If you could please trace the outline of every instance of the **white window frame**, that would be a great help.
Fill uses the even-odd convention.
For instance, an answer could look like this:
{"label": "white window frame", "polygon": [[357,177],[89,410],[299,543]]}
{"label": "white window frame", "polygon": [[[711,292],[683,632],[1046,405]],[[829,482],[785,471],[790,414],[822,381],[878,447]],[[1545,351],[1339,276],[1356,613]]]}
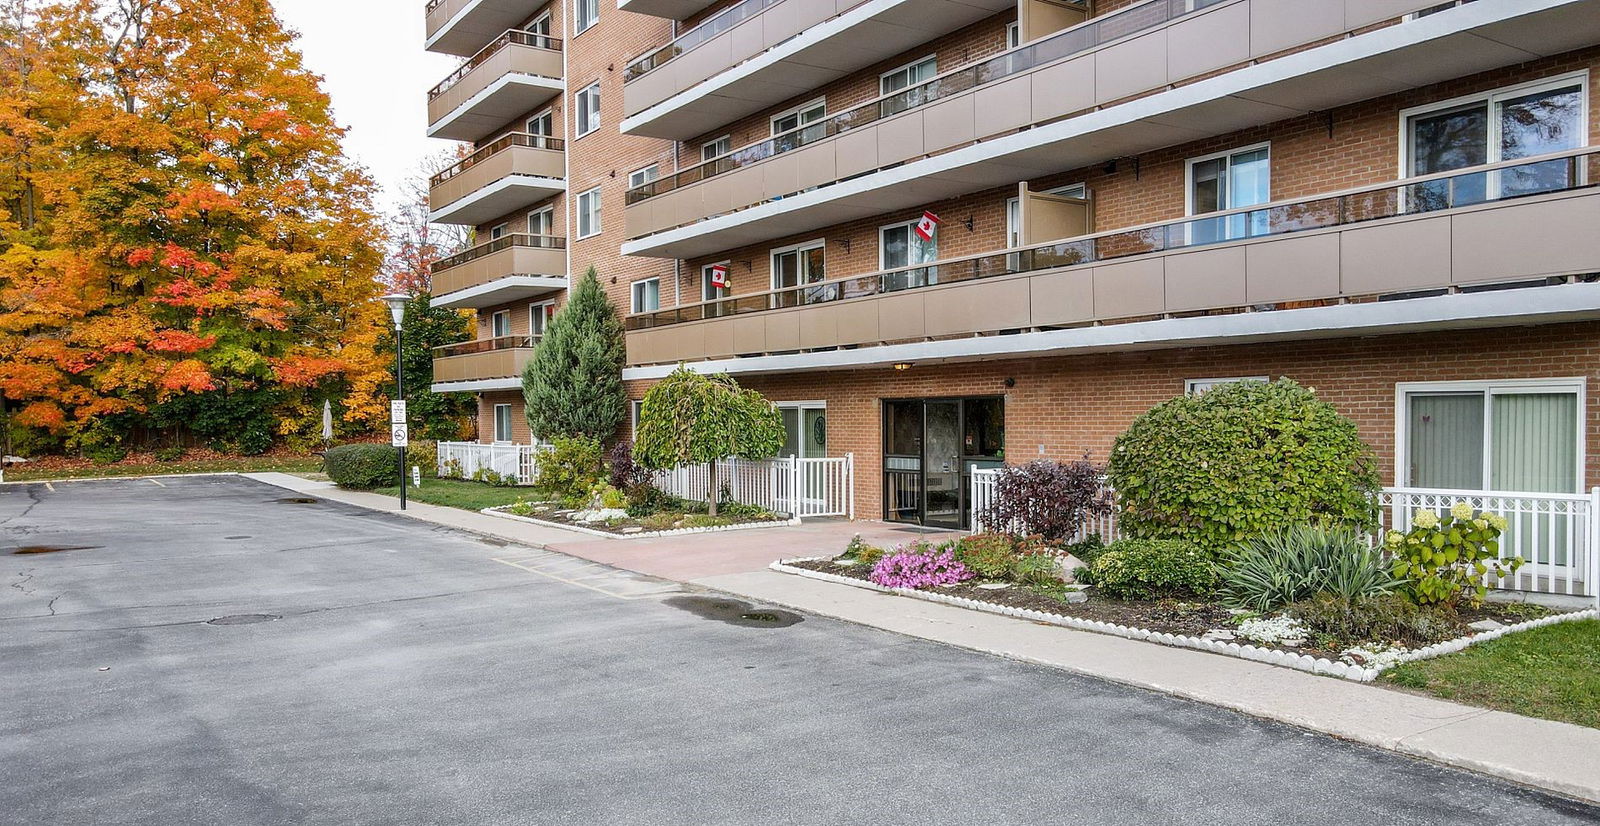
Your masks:
{"label": "white window frame", "polygon": [[[524,26],[522,27],[525,32],[545,37],[552,37],[549,32],[553,30],[553,20],[551,10],[547,8],[537,15]],[[545,31],[541,32],[535,30],[542,22],[545,27]]]}
{"label": "white window frame", "polygon": [[[514,422],[511,411],[514,405],[507,403],[505,404],[495,404],[492,411],[493,423],[493,441],[497,444],[511,444],[514,440]],[[500,430],[502,409],[505,413],[506,437],[502,440]]]}
{"label": "white window frame", "polygon": [[[509,310],[500,310],[493,312],[490,316],[490,339],[496,339],[512,335],[511,315]],[[497,326],[501,319],[504,319],[504,327],[506,332],[502,334],[497,332]]]}
{"label": "white window frame", "polygon": [[1577,412],[1575,477],[1573,491],[1583,492],[1587,462],[1586,449],[1587,409],[1586,399],[1587,383],[1586,377],[1564,377],[1560,378],[1537,378],[1397,383],[1395,393],[1395,431],[1394,478],[1398,487],[1410,487],[1408,395],[1417,393],[1477,392],[1485,395],[1483,462],[1482,477],[1486,483],[1491,477],[1492,469],[1489,463],[1492,457],[1493,410],[1492,399],[1496,393],[1570,393],[1575,395]]}
{"label": "white window frame", "polygon": [[[553,107],[547,107],[547,108],[525,119],[524,124],[525,134],[534,135],[539,135],[543,137],[552,138],[558,137],[553,131],[556,127],[555,125]],[[550,127],[553,132],[534,132],[531,127],[534,122],[539,121],[548,117],[550,120]]]}
{"label": "white window frame", "polygon": [[[1547,78],[1493,89],[1405,109],[1399,113],[1398,177],[1402,179],[1409,177],[1412,142],[1409,122],[1415,117],[1441,113],[1483,102],[1489,108],[1487,144],[1490,152],[1490,163],[1498,162],[1501,135],[1499,118],[1495,116],[1495,104],[1504,98],[1519,97],[1530,93],[1578,85],[1582,123],[1580,148],[1590,146],[1589,109],[1589,86],[1587,69]],[[1579,172],[1581,177],[1583,167],[1580,163]]]}
{"label": "white window frame", "polygon": [[[816,239],[809,241],[769,250],[769,283],[772,290],[785,289],[777,284],[777,275],[776,258],[783,254],[808,251],[812,249],[821,248],[824,252],[824,264],[826,268],[826,239]],[[795,288],[803,287],[805,284],[796,284]]]}
{"label": "white window frame", "polygon": [[635,399],[629,401],[630,411],[630,415],[631,433],[636,440],[639,423],[640,414],[642,407],[642,399]]}
{"label": "white window frame", "polygon": [[[577,213],[577,231],[576,238],[580,240],[597,236],[602,232],[602,212],[601,187],[598,186],[579,194],[575,202]],[[587,199],[591,199],[594,206],[592,225],[587,233],[583,232],[584,216],[584,206]]]}
{"label": "white window frame", "polygon": [[489,240],[494,241],[506,236],[509,232],[509,222],[502,222],[491,227],[489,231]]}
{"label": "white window frame", "polygon": [[539,342],[547,332],[549,321],[554,315],[545,316],[541,331],[541,325],[534,322],[536,318],[546,313],[555,306],[554,299],[530,303],[528,308],[529,314],[529,339],[535,343]]}
{"label": "white window frame", "polygon": [[885,89],[885,82],[893,75],[900,74],[930,61],[934,61],[934,77],[938,76],[937,54],[933,53],[912,61],[886,72],[880,74],[879,92],[880,96],[904,91],[917,84],[908,83],[907,85],[891,92]]}
{"label": "white window frame", "polygon": [[[806,411],[811,410],[821,410],[826,416],[827,404],[826,400],[805,400],[801,401],[775,401],[772,405],[781,411],[785,409],[796,409],[800,429],[803,431]],[[802,432],[797,434],[800,443],[804,444],[805,434]],[[826,443],[823,447],[824,456],[828,455]]]}
{"label": "white window frame", "polygon": [[[706,142],[701,145],[701,155],[702,163],[715,159],[732,151],[731,134],[721,136],[711,141]],[[725,144],[727,148],[707,155],[706,149],[717,149]]]}
{"label": "white window frame", "polygon": [[[652,312],[660,309],[660,276],[643,279],[632,282],[630,286],[630,303],[633,313]],[[639,306],[641,294],[639,287],[655,281],[657,298],[655,308],[644,309]]]}
{"label": "white window frame", "polygon": [[[575,136],[580,138],[598,131],[602,125],[600,104],[601,100],[600,81],[595,81],[581,89],[575,96],[574,107]],[[585,118],[586,110],[590,116]]]}
{"label": "white window frame", "polygon": [[628,180],[628,189],[633,189],[659,179],[660,169],[659,163],[653,163],[629,173]]}
{"label": "white window frame", "polygon": [[[916,226],[920,223],[920,219],[904,221],[879,226],[878,231],[878,271],[888,270],[889,266],[885,260],[886,252],[885,234],[888,230],[904,228],[908,231],[908,245],[912,236],[916,235]],[[936,254],[935,261],[938,261],[938,233],[936,228],[933,242],[936,247]],[[918,264],[908,263],[904,265],[908,267],[919,266],[930,266],[932,262]]]}
{"label": "white window frame", "polygon": [[[771,136],[798,131],[806,127],[820,122],[828,117],[825,97],[819,97],[803,104],[773,115],[769,119],[769,131]],[[820,108],[822,112],[821,118],[808,124],[800,124],[796,128],[784,133],[777,132],[776,122],[785,118],[798,115],[815,108]]]}
{"label": "white window frame", "polygon": [[[1249,152],[1266,149],[1269,175],[1272,161],[1271,142],[1267,141],[1248,145],[1239,146],[1226,150],[1186,159],[1184,174],[1185,217],[1203,217],[1214,213],[1196,214],[1194,205],[1193,168],[1196,164]],[[1222,207],[1218,212],[1225,211],[1234,207]],[[1267,204],[1271,202],[1269,177],[1269,192]]]}
{"label": "white window frame", "polygon": [[1185,395],[1198,395],[1213,389],[1219,385],[1246,381],[1259,382],[1271,382],[1271,377],[1262,375],[1255,376],[1226,377],[1214,378],[1193,378],[1185,380],[1184,391]]}
{"label": "white window frame", "polygon": [[[554,211],[553,206],[547,206],[529,212],[525,220],[525,228],[530,236],[550,237],[554,236]],[[533,232],[533,220],[540,215],[546,216],[544,223],[548,225],[550,231],[542,233]]]}
{"label": "white window frame", "polygon": [[[581,34],[596,25],[599,21],[601,0],[574,0],[573,7],[573,15],[575,34]],[[593,9],[593,16],[586,16],[587,7]]]}
{"label": "white window frame", "polygon": [[[701,267],[701,301],[710,301],[731,296],[731,288],[712,288],[710,282],[712,268],[719,265],[728,268],[731,264],[730,259],[706,264]],[[709,294],[714,290],[726,291],[723,295],[713,296]]]}
{"label": "white window frame", "polygon": [[1006,31],[1006,45],[1007,50],[1016,48],[1021,45],[1020,38],[1020,21],[1014,21],[1007,24]]}

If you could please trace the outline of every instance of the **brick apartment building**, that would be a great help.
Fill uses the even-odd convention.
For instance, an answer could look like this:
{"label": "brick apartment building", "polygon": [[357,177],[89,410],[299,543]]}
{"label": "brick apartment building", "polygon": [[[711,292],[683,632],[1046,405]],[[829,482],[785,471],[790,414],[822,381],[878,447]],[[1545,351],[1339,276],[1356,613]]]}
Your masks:
{"label": "brick apartment building", "polygon": [[633,399],[679,363],[729,374],[781,404],[791,431],[787,454],[854,457],[857,514],[955,527],[969,519],[966,481],[973,469],[1039,457],[1106,457],[1113,437],[1155,402],[1231,379],[1293,377],[1352,417],[1381,455],[1386,484],[1427,488],[1575,493],[1600,483],[1593,384],[1600,372],[1600,168],[1600,115],[1589,99],[1600,63],[1600,0],[1098,0],[434,0],[428,7],[428,48],[469,59],[430,96],[430,134],[473,143],[475,154],[435,182],[435,219],[476,227],[478,246],[437,265],[436,302],[478,310],[479,340],[440,354],[435,389],[478,393],[483,441],[528,442],[517,376],[569,282],[592,266],[628,318],[628,386]]}

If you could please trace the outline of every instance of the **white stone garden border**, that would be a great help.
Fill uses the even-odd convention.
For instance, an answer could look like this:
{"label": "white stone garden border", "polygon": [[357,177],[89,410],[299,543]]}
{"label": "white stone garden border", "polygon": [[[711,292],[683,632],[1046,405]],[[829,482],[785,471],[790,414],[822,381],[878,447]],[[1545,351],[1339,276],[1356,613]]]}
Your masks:
{"label": "white stone garden border", "polygon": [[[835,558],[823,556],[782,560],[772,563],[770,569],[818,580],[1066,627],[1179,647],[1191,648],[1359,682],[1371,682],[1391,666],[1361,667],[1318,657],[1249,645],[1159,632],[1029,609],[1022,609],[966,598],[907,588],[891,588],[857,578],[796,567],[789,563],[831,561]],[[1600,617],[1600,610],[1586,609],[1574,612],[1557,614],[1430,645],[1401,655],[1396,664],[1428,659],[1463,650],[1470,645],[1499,638],[1510,633],[1564,622]]]}
{"label": "white stone garden border", "polygon": [[648,531],[630,534],[622,534],[561,522],[514,514],[504,509],[512,506],[499,506],[483,509],[479,512],[487,515],[549,527],[554,527],[613,540],[630,540],[705,533],[798,526],[802,522],[797,518],[739,523],[721,526],[683,528],[660,531]]}

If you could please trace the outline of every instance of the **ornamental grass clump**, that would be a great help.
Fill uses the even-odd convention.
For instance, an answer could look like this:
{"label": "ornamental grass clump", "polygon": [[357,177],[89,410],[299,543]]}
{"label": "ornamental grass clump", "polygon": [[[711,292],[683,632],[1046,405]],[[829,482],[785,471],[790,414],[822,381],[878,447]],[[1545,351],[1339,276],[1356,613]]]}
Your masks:
{"label": "ornamental grass clump", "polygon": [[886,587],[918,589],[959,583],[973,578],[974,574],[964,565],[956,559],[952,550],[947,548],[931,548],[923,543],[908,547],[903,547],[879,560],[875,565],[870,575],[870,581]]}
{"label": "ornamental grass clump", "polygon": [[1219,562],[1220,600],[1228,607],[1246,609],[1263,614],[1322,593],[1332,593],[1348,600],[1390,593],[1398,584],[1381,552],[1370,547],[1356,532],[1346,529],[1328,529],[1312,525],[1301,525],[1269,533],[1236,546]]}
{"label": "ornamental grass clump", "polygon": [[1444,517],[1429,509],[1417,510],[1412,519],[1412,527],[1408,532],[1392,531],[1386,536],[1385,549],[1391,558],[1393,575],[1402,581],[1399,591],[1418,604],[1445,604],[1464,599],[1474,605],[1481,604],[1488,591],[1485,576],[1504,578],[1515,573],[1525,562],[1521,557],[1501,558],[1499,538],[1508,524],[1504,518],[1495,514],[1474,511],[1470,504],[1458,501]]}

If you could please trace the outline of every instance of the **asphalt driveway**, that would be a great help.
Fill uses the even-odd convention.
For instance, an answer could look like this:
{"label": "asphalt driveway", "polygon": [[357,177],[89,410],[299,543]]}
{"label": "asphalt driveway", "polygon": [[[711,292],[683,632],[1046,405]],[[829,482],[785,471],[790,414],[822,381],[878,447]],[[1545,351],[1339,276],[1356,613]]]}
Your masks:
{"label": "asphalt driveway", "polygon": [[709,601],[691,605],[669,585],[350,506],[298,501],[284,490],[229,476],[0,487],[0,824],[1043,824],[1600,824],[1599,812],[1513,787],[1172,698],[814,617],[789,625],[780,613],[727,623]]}

